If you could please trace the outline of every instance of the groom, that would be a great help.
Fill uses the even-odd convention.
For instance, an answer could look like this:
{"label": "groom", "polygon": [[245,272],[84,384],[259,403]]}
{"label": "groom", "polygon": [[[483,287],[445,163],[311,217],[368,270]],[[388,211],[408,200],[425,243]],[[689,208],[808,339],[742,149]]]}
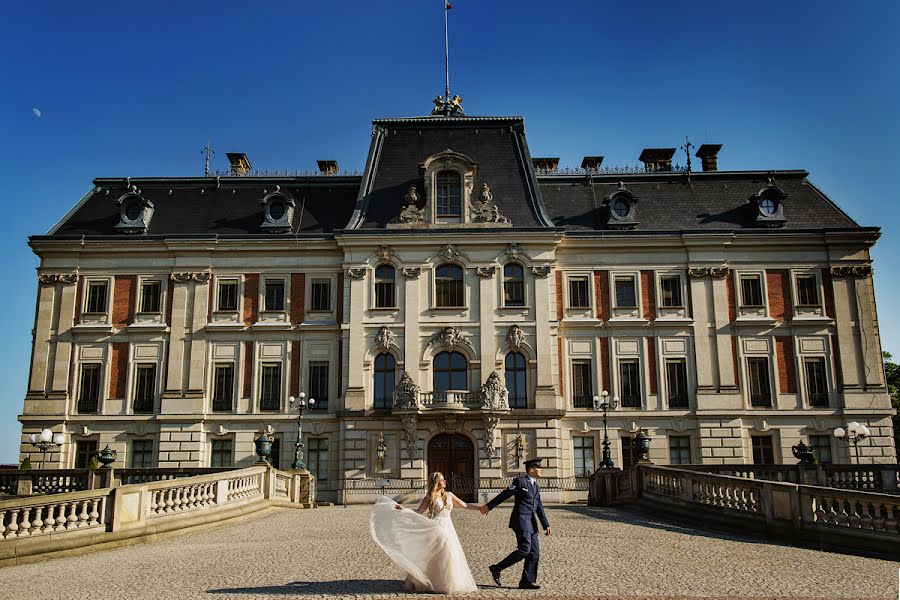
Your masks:
{"label": "groom", "polygon": [[523,589],[540,589],[536,584],[538,565],[540,556],[538,520],[548,536],[552,532],[543,508],[537,479],[541,473],[541,458],[525,461],[526,475],[516,477],[509,487],[481,508],[481,513],[485,514],[512,496],[515,496],[515,503],[510,517],[509,526],[516,534],[517,548],[498,564],[489,567],[493,580],[498,586],[502,585],[500,575],[503,570],[524,559],[524,567],[518,588]]}

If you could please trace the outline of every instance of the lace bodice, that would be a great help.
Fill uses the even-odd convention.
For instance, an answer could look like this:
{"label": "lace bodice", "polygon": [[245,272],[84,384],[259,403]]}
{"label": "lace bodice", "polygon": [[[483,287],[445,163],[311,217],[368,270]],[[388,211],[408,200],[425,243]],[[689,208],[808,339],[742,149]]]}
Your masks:
{"label": "lace bodice", "polygon": [[435,507],[433,519],[449,518],[452,510],[453,506],[452,500],[448,497],[448,502],[445,504],[441,498],[436,499],[435,503]]}

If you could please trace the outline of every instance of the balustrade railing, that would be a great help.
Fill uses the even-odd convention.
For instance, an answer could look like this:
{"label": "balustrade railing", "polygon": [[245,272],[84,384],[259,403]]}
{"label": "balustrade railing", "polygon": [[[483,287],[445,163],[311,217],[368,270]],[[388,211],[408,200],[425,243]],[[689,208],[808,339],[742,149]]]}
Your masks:
{"label": "balustrade railing", "polygon": [[900,494],[900,464],[880,464],[858,465],[847,464],[783,465],[699,465],[673,465],[673,467],[698,472],[705,472],[764,481],[786,482],[850,490],[877,491],[892,494]]}
{"label": "balustrade railing", "polygon": [[41,500],[29,498],[25,503],[18,500],[0,502],[0,536],[4,540],[17,539],[67,531],[106,527],[107,517],[108,490],[86,491],[64,496],[56,496]]}
{"label": "balustrade railing", "polygon": [[419,392],[419,403],[425,407],[433,407],[451,405],[466,406],[481,405],[477,393],[473,393],[466,391],[435,391],[431,392]]}

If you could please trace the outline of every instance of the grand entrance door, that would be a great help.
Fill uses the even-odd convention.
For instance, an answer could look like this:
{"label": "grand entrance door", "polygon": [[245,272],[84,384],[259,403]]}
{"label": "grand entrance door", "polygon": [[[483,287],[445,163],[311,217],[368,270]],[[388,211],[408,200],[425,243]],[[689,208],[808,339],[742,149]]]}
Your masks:
{"label": "grand entrance door", "polygon": [[428,474],[437,471],[443,473],[446,480],[448,489],[465,502],[475,501],[474,458],[474,446],[468,438],[459,434],[441,434],[431,439],[428,448]]}

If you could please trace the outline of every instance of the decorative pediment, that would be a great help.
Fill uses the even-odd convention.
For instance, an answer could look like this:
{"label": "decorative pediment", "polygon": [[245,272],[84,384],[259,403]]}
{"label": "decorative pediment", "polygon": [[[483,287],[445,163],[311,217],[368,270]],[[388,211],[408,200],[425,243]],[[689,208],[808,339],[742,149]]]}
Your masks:
{"label": "decorative pediment", "polygon": [[452,350],[461,346],[465,346],[474,352],[474,348],[469,338],[469,335],[452,326],[448,326],[433,334],[429,342],[429,346],[437,345]]}

